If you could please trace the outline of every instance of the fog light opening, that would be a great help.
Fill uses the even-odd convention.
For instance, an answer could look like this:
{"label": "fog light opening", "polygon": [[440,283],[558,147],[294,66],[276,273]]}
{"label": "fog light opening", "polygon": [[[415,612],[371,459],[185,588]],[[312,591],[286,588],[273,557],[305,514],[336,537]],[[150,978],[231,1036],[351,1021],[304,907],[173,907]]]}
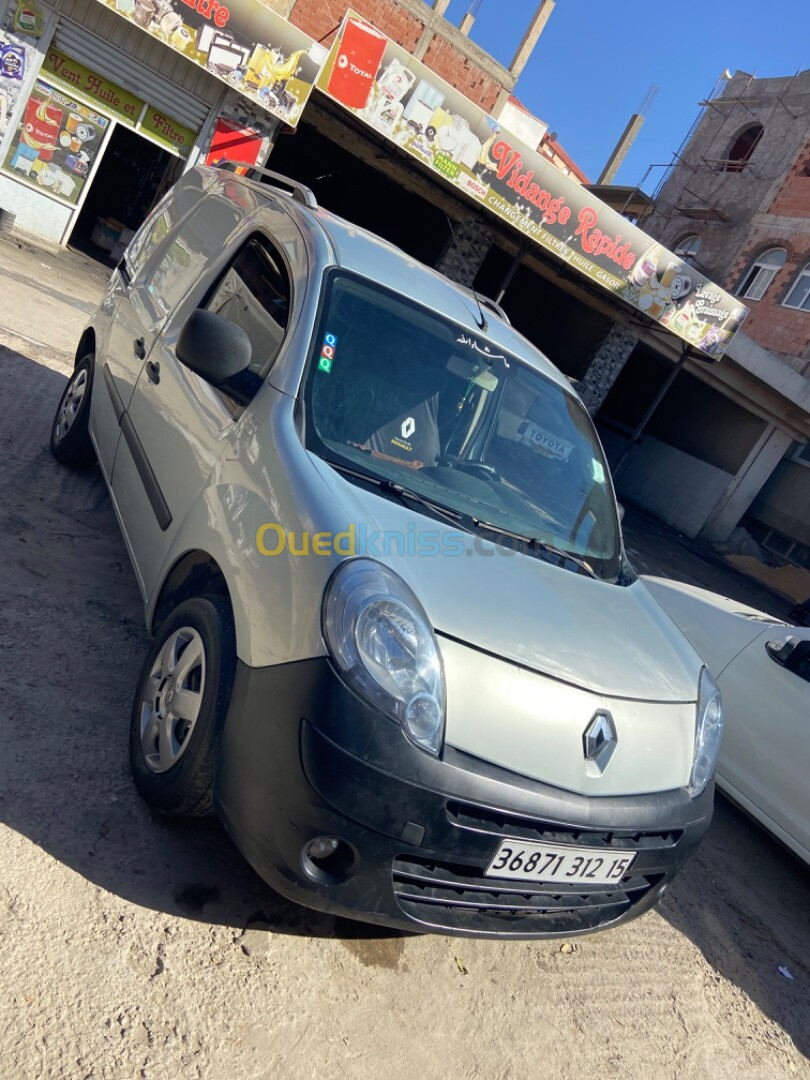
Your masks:
{"label": "fog light opening", "polygon": [[348,844],[337,837],[319,836],[309,841],[301,851],[301,861],[304,872],[314,881],[321,884],[337,884],[348,878],[354,863],[354,852]]}

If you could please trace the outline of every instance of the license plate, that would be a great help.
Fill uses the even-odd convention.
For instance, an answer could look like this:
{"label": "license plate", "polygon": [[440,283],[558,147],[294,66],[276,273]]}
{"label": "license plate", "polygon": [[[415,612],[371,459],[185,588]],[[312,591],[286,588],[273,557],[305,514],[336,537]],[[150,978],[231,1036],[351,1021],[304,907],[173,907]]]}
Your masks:
{"label": "license plate", "polygon": [[637,856],[636,852],[577,847],[562,847],[525,842],[517,839],[507,839],[501,843],[496,854],[485,871],[485,876],[543,883],[566,883],[593,885],[617,884],[630,870]]}

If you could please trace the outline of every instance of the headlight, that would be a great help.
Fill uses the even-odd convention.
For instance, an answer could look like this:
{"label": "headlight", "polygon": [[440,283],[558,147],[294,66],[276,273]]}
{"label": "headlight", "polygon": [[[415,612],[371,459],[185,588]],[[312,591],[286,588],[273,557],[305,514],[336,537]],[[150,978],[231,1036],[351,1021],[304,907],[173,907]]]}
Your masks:
{"label": "headlight", "polygon": [[693,763],[689,786],[690,795],[695,798],[704,791],[715,770],[720,745],[723,726],[723,711],[720,691],[708,670],[704,668],[700,675],[697,707],[695,745]]}
{"label": "headlight", "polygon": [[400,725],[408,739],[422,749],[437,755],[442,745],[445,716],[445,685],[440,655],[433,630],[417,598],[401,578],[382,564],[370,559],[358,558],[343,563],[332,576],[324,595],[322,620],[325,640],[333,660],[346,682],[367,701]]}

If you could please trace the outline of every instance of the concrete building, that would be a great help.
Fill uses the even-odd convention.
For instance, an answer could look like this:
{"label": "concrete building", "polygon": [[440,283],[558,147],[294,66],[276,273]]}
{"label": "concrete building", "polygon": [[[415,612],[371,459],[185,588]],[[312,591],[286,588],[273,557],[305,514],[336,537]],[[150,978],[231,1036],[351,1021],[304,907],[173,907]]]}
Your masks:
{"label": "concrete building", "polygon": [[[696,403],[684,383],[669,395],[648,431],[663,434],[668,416],[671,438],[701,463],[696,470],[743,462],[738,483],[714,508],[699,531],[710,539],[724,539],[729,527],[742,520],[767,549],[810,568],[810,452],[807,448],[810,362],[810,69],[790,77],[759,79],[742,71],[718,82],[659,187],[654,210],[644,228],[751,308],[743,330],[732,346],[712,413],[715,438],[701,441],[685,435],[694,421]],[[683,516],[670,507],[663,512],[676,523],[683,523]],[[662,485],[667,478],[660,470],[653,475]],[[706,478],[709,485],[717,476],[711,472]]]}

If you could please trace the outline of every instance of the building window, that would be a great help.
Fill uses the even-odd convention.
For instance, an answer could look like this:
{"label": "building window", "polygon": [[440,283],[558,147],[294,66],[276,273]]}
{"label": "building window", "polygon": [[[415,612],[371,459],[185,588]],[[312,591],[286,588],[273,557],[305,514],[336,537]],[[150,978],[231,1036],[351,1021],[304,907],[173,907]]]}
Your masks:
{"label": "building window", "polygon": [[743,298],[753,300],[760,300],[763,296],[779,270],[784,265],[786,258],[786,250],[779,248],[772,248],[761,254],[750,267],[743,279],[736,293]]}
{"label": "building window", "polygon": [[684,262],[690,265],[695,265],[697,256],[701,250],[702,238],[695,234],[691,234],[682,238],[675,247],[674,254]]}
{"label": "building window", "polygon": [[763,124],[757,123],[749,126],[736,136],[729,147],[721,167],[723,171],[741,171],[752,155],[764,132]]}
{"label": "building window", "polygon": [[783,302],[784,306],[810,312],[810,263],[807,263],[800,271]]}

